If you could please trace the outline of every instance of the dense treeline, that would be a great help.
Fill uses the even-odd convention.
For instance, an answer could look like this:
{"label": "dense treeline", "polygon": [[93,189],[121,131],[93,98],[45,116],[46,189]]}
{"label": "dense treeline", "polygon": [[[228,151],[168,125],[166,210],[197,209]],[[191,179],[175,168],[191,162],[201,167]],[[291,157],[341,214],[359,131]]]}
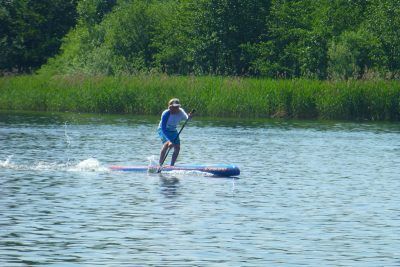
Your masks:
{"label": "dense treeline", "polygon": [[[170,74],[257,76],[279,78],[294,78],[298,77],[323,79],[374,78],[398,79],[400,75],[400,0],[195,0],[96,0],[56,1],[2,0],[0,17],[2,28],[0,32],[1,70],[15,68],[22,71],[36,68],[57,51],[60,35],[55,38],[50,37],[65,32],[74,20],[74,13],[78,16],[75,27],[65,36],[59,55],[53,58],[41,69],[41,73],[79,73],[112,75],[160,72]],[[13,22],[14,16],[19,19]]]}
{"label": "dense treeline", "polygon": [[11,73],[30,72],[40,67],[51,57],[58,53],[62,39],[72,26],[76,25],[77,15],[76,8],[77,0],[0,0],[0,75],[3,73]]}

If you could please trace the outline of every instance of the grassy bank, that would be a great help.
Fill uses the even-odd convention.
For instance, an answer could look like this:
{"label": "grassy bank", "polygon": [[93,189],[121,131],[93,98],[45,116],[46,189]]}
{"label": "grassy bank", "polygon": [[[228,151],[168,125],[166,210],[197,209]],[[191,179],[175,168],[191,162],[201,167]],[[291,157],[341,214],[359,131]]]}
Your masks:
{"label": "grassy bank", "polygon": [[14,110],[62,111],[101,113],[122,113],[155,115],[160,113],[166,106],[167,101],[172,97],[178,97],[187,109],[196,108],[199,115],[207,116],[238,117],[275,117],[309,119],[315,118],[326,119],[365,120],[400,120],[400,83],[395,81],[347,81],[337,82],[306,80],[277,80],[246,78],[216,77],[148,76],[111,77],[107,76],[76,76],[21,76],[0,78],[0,109]]}

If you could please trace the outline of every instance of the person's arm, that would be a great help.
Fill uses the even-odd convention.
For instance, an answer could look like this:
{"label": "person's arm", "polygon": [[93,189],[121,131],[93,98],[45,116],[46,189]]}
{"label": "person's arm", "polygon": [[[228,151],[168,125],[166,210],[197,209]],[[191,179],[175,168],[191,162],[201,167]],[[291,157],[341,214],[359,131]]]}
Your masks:
{"label": "person's arm", "polygon": [[167,125],[168,119],[170,115],[170,111],[166,111],[162,116],[161,121],[161,129],[164,135],[167,139],[168,141],[172,141],[170,140],[169,139],[169,138],[167,134]]}
{"label": "person's arm", "polygon": [[182,115],[181,120],[186,120],[191,118],[192,116],[192,114],[191,113],[187,114],[184,109],[180,108]]}

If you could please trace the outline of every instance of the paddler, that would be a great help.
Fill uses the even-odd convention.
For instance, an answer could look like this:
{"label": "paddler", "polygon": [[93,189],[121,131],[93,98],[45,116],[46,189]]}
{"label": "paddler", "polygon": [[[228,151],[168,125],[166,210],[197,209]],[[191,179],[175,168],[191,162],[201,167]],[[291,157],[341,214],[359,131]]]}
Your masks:
{"label": "paddler", "polygon": [[169,148],[174,149],[170,165],[174,166],[175,163],[180,151],[180,141],[177,129],[177,127],[181,121],[189,119],[193,116],[191,113],[187,114],[181,107],[179,99],[174,98],[168,101],[168,108],[162,113],[160,122],[157,131],[160,137],[163,144],[160,154],[159,164],[162,165],[165,156]]}

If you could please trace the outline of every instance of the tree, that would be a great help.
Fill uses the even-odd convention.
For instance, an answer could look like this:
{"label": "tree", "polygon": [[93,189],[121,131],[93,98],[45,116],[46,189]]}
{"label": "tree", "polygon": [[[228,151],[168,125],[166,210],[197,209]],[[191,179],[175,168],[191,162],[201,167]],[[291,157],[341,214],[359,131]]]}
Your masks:
{"label": "tree", "polygon": [[78,3],[77,7],[77,11],[79,16],[80,22],[91,26],[98,24],[102,21],[104,16],[109,13],[112,9],[117,3],[117,1],[115,0],[80,0]]}
{"label": "tree", "polygon": [[75,23],[76,19],[76,0],[44,0],[40,1],[28,0],[15,0],[13,1],[1,0],[0,5],[0,72],[30,72],[41,66],[48,58],[53,56],[57,53],[60,46],[62,38]]}
{"label": "tree", "polygon": [[262,41],[252,46],[248,47],[248,51],[252,56],[251,65],[254,72],[264,76],[292,78],[293,77],[306,77],[323,79],[327,77],[328,61],[328,46],[331,39],[339,35],[344,31],[351,29],[357,29],[363,21],[363,17],[367,6],[367,1],[361,0],[352,1],[342,0],[273,0],[268,18],[266,23],[267,33],[262,37]]}
{"label": "tree", "polygon": [[316,9],[316,5],[314,1],[308,0],[286,1],[287,0],[274,0],[272,4],[269,17],[266,21],[265,26],[268,32],[263,37],[262,41],[249,48],[249,52],[254,53],[252,64],[252,68],[261,75],[265,76],[280,77],[300,77],[307,67],[305,64],[308,52],[312,52],[312,49],[308,49],[307,45],[313,44],[312,40],[310,40],[313,36],[312,32],[313,28],[312,20]]}
{"label": "tree", "polygon": [[171,1],[163,4],[162,7],[158,7],[159,11],[159,17],[158,22],[155,26],[155,33],[152,38],[151,45],[155,52],[153,56],[154,66],[162,72],[170,74],[189,74],[193,72],[193,68],[194,62],[193,53],[194,42],[196,42],[196,38],[194,38],[194,29],[192,25],[194,12],[193,3],[189,2]]}
{"label": "tree", "polygon": [[[400,0],[264,0],[99,0],[77,0],[78,25],[66,35],[59,55],[42,68],[43,71],[79,72],[109,74],[145,72],[155,70],[171,74],[251,75],[284,78],[306,77],[310,78],[325,79],[329,77],[365,77],[365,73],[372,71],[377,73],[390,72],[392,78],[400,74]],[[40,33],[30,33],[29,27],[22,23],[11,22],[10,8],[0,8],[0,21],[6,25],[0,31],[9,33],[15,28],[10,26],[13,23],[22,29],[18,39],[0,38],[1,53],[8,62],[25,57],[14,57],[14,55],[27,51],[23,36],[36,36]],[[27,10],[29,0],[7,1],[16,10]],[[26,63],[13,63],[13,66],[22,66]]]}
{"label": "tree", "polygon": [[384,52],[378,38],[369,32],[364,30],[360,30],[356,31],[347,31],[342,33],[337,40],[332,42],[329,48],[328,55],[329,53],[329,76],[334,79],[363,78],[367,72],[378,72],[381,64],[385,62],[384,57]]}
{"label": "tree", "polygon": [[202,73],[240,75],[248,73],[250,65],[244,60],[245,52],[244,46],[249,43],[254,43],[258,41],[259,36],[265,33],[265,20],[268,14],[270,6],[270,1],[242,0],[203,0],[197,2],[197,12],[195,12],[193,22],[193,34],[192,38],[195,38],[193,50],[193,55],[196,68]]}
{"label": "tree", "polygon": [[368,17],[366,26],[370,32],[372,32],[380,41],[385,54],[386,61],[379,62],[390,72],[388,77],[392,78],[395,77],[399,78],[400,72],[400,0],[374,0],[368,10]]}
{"label": "tree", "polygon": [[249,66],[245,51],[246,44],[257,42],[259,35],[266,31],[264,26],[266,16],[269,11],[269,1],[243,0],[193,0],[189,1],[180,1],[172,2],[169,15],[161,23],[153,45],[158,49],[155,58],[157,63],[163,70],[172,71],[178,71],[182,73],[211,74],[239,75],[248,74]]}
{"label": "tree", "polygon": [[[152,68],[153,64],[153,49],[150,45],[152,39],[154,35],[154,28],[157,21],[162,16],[156,15],[163,10],[159,8],[162,3],[147,1],[121,1],[112,8],[108,5],[106,9],[102,4],[106,1],[96,0],[92,0],[78,5],[79,12],[83,17],[79,18],[77,27],[68,34],[61,49],[63,53],[54,59],[46,66],[42,67],[42,72],[58,72],[67,73],[82,72],[92,74],[104,74],[108,75],[121,74],[131,74],[148,70]],[[91,10],[91,15],[86,14],[83,10]],[[103,7],[99,13],[99,6]]]}

